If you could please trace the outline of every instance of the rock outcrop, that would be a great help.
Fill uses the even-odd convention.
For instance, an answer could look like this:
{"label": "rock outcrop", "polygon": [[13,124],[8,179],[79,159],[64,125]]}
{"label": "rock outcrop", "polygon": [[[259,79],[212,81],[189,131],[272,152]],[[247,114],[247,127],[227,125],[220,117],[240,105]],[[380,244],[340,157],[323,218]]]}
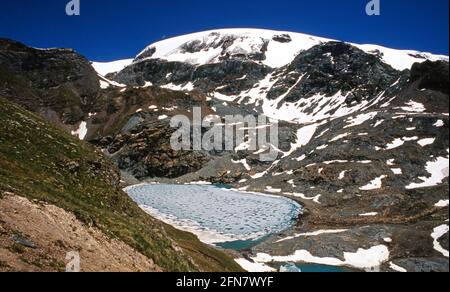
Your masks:
{"label": "rock outcrop", "polygon": [[13,101],[33,111],[38,112],[54,122],[60,124],[75,125],[87,115],[91,106],[96,102],[100,89],[99,78],[88,60],[70,49],[34,49],[12,40],[0,39],[0,95]]}

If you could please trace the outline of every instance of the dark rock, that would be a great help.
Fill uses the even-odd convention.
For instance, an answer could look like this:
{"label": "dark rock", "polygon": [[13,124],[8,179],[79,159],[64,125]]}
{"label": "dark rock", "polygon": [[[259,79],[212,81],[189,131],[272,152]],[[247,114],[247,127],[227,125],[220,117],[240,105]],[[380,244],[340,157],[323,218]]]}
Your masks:
{"label": "dark rock", "polygon": [[284,43],[290,43],[292,40],[289,34],[280,34],[282,35],[277,35],[273,37],[273,40],[277,42]]}
{"label": "dark rock", "polygon": [[411,70],[411,82],[419,82],[418,89],[426,89],[439,91],[449,95],[449,63],[442,61],[432,62],[428,60],[422,63],[415,63]]}
{"label": "dark rock", "polygon": [[[299,54],[293,62],[286,68],[281,68],[282,72],[290,72],[290,74],[278,81],[268,93],[268,97],[274,99],[291,89],[284,101],[290,102],[294,102],[302,99],[306,99],[317,94],[322,94],[326,96],[331,96],[340,91],[344,94],[352,92],[347,101],[349,105],[353,103],[359,103],[363,100],[370,100],[393,83],[400,78],[401,73],[384,63],[376,56],[365,52],[349,44],[337,42],[328,42],[328,43],[316,46]],[[299,81],[300,76],[304,77]]]}
{"label": "dark rock", "polygon": [[136,61],[142,60],[143,59],[152,57],[156,51],[156,48],[154,47],[150,47],[141,54],[140,54],[138,58],[136,58]]}
{"label": "dark rock", "polygon": [[12,239],[13,239],[13,241],[25,247],[33,249],[37,248],[36,244],[30,241],[22,236],[18,235],[14,235]]}
{"label": "dark rock", "polygon": [[72,173],[76,173],[80,171],[80,164],[78,162],[74,161],[64,161],[63,163],[65,168],[70,172]]}
{"label": "dark rock", "polygon": [[65,49],[56,49],[42,50],[31,48],[17,42],[5,39],[0,39],[0,95],[5,97],[35,112],[40,112],[51,110],[59,114],[63,123],[74,125],[80,121],[89,107],[95,103],[100,89],[98,76],[88,60],[71,50]]}
{"label": "dark rock", "polygon": [[395,261],[396,264],[404,268],[410,272],[417,272],[415,273],[424,272],[449,272],[449,261],[444,259],[438,258],[433,259],[421,258],[410,258],[408,259],[400,259]]}
{"label": "dark rock", "polygon": [[132,134],[122,134],[117,136],[113,141],[109,147],[109,151],[112,155],[112,157],[117,163],[120,169],[126,170],[134,175],[137,179],[161,177],[175,178],[201,169],[208,160],[203,154],[191,151],[176,151],[171,149],[170,142],[170,137],[175,130],[169,127],[165,123],[154,123],[138,126],[132,130]]}

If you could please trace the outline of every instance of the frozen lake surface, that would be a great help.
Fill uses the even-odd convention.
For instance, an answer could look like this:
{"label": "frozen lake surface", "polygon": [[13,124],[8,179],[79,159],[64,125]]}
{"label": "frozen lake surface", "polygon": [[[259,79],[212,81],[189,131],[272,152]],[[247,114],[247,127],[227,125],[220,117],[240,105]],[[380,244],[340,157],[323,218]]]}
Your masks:
{"label": "frozen lake surface", "polygon": [[153,216],[180,229],[194,233],[204,242],[212,244],[236,241],[255,240],[264,236],[282,231],[292,226],[301,211],[301,206],[294,201],[286,198],[267,195],[250,193],[211,186],[189,185],[159,185],[141,184],[124,189],[129,195],[140,207]]}

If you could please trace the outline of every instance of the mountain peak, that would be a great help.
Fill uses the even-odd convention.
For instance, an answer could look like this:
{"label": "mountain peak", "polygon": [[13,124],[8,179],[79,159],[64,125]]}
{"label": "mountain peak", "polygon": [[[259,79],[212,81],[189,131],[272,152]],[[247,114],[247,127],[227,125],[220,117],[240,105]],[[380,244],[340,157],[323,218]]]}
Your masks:
{"label": "mountain peak", "polygon": [[[151,44],[136,56],[135,62],[150,59],[161,59],[173,62],[184,62],[199,66],[218,62],[222,56],[240,57],[245,56],[272,68],[280,68],[292,62],[296,56],[300,52],[319,44],[335,40],[294,32],[245,28],[237,28],[233,29],[222,29],[200,32],[174,37]],[[375,45],[362,45],[349,43],[368,53],[381,55],[383,60],[397,70],[410,69],[414,63],[429,60],[434,61],[441,60],[448,61],[448,57],[410,50],[397,50]]]}

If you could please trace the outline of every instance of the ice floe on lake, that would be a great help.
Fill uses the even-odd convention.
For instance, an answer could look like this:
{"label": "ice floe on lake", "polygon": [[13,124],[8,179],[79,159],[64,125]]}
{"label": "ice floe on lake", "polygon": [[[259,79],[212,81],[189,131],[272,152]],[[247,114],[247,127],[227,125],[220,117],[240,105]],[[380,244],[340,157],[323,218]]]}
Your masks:
{"label": "ice floe on lake", "polygon": [[143,210],[160,220],[183,230],[196,234],[202,242],[211,244],[243,240],[254,240],[267,235],[280,232],[292,226],[301,211],[301,206],[294,201],[287,198],[261,194],[250,193],[204,185],[154,185],[142,184],[124,189],[129,195]]}

